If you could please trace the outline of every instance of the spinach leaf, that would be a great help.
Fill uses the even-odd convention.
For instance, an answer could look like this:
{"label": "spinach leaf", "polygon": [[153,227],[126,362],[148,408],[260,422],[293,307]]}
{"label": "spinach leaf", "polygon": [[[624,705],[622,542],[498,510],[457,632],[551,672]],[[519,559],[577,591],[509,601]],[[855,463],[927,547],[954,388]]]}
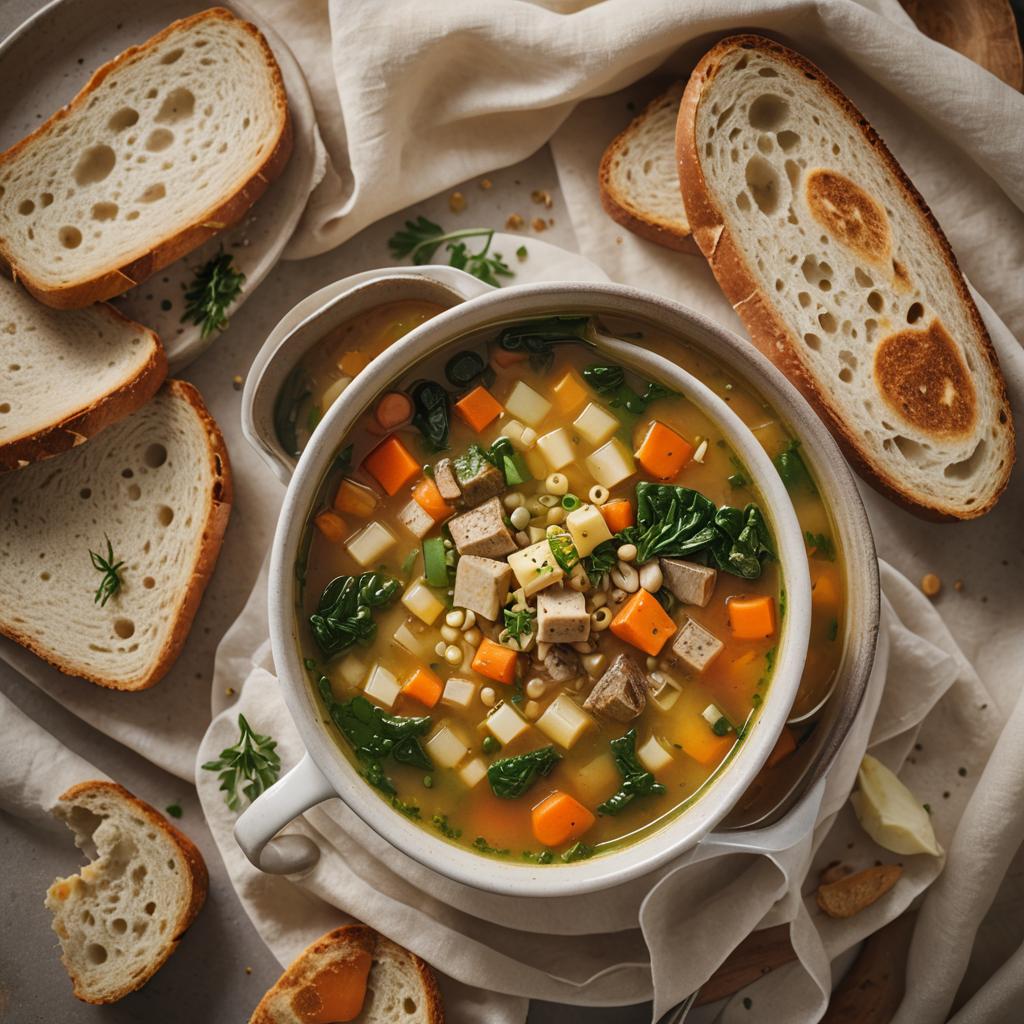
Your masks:
{"label": "spinach leaf", "polygon": [[603,396],[614,395],[625,382],[625,371],[621,366],[613,365],[592,365],[583,369],[582,374],[587,383],[599,394]]}
{"label": "spinach leaf", "polygon": [[532,368],[543,372],[550,368],[554,360],[553,346],[561,343],[577,341],[589,343],[587,332],[590,322],[590,317],[578,315],[562,315],[528,321],[505,328],[499,335],[497,343],[503,350],[528,353]]}
{"label": "spinach leaf", "polygon": [[449,359],[445,367],[445,376],[454,387],[461,389],[469,388],[479,380],[483,374],[486,365],[483,359],[477,352],[466,350],[458,353]]}
{"label": "spinach leaf", "polygon": [[636,756],[636,728],[630,730],[624,735],[610,742],[615,761],[623,780],[622,784],[618,792],[598,806],[598,813],[602,815],[615,816],[626,808],[637,796],[660,795],[666,793],[666,787],[655,779],[652,773],[646,770]]}
{"label": "spinach leaf", "polygon": [[401,588],[401,582],[376,572],[368,572],[357,576],[339,576],[332,580],[323,591],[315,614],[309,616],[310,627],[318,647],[325,656],[331,657],[356,644],[367,645],[375,638],[377,628],[373,616],[373,609],[387,605],[396,597]]}
{"label": "spinach leaf", "polygon": [[770,534],[761,512],[757,505],[750,503],[742,511],[726,505],[719,509],[714,520],[719,535],[710,546],[710,552],[718,568],[746,579],[760,578],[763,562],[774,557],[770,542]]}
{"label": "spinach leaf", "polygon": [[495,439],[489,450],[482,450],[485,458],[504,474],[507,486],[517,486],[533,479],[523,456],[517,451],[508,437],[502,435]]}
{"label": "spinach leaf", "polygon": [[577,841],[562,854],[561,858],[564,863],[570,863],[581,860],[588,859],[596,852],[595,847],[581,841]]}
{"label": "spinach leaf", "polygon": [[479,444],[471,443],[466,452],[457,456],[452,459],[452,465],[457,480],[460,484],[464,484],[478,475],[490,462],[488,455]]}
{"label": "spinach leaf", "polygon": [[784,450],[776,455],[773,462],[787,489],[791,491],[800,486],[807,487],[812,494],[817,492],[814,484],[799,451],[800,442],[796,440],[791,440]]}
{"label": "spinach leaf", "polygon": [[805,531],[805,539],[809,552],[809,557],[822,560],[835,561],[836,557],[836,551],[834,543],[829,535],[821,533],[815,534],[809,531]]}
{"label": "spinach leaf", "polygon": [[412,424],[417,427],[434,450],[441,451],[446,450],[449,445],[450,415],[450,402],[448,394],[444,388],[435,382],[423,380],[415,383],[410,390],[410,395],[414,408]]}
{"label": "spinach leaf", "polygon": [[586,556],[581,559],[583,566],[592,585],[598,584],[604,575],[614,568],[617,562],[617,543],[614,539],[603,542],[593,549],[590,555]]}
{"label": "spinach leaf", "polygon": [[488,769],[488,778],[493,794],[501,799],[514,799],[520,797],[531,787],[538,777],[546,777],[562,758],[552,745],[522,754],[492,762]]}
{"label": "spinach leaf", "polygon": [[676,392],[656,382],[646,382],[644,391],[639,394],[625,383],[625,370],[619,365],[592,365],[582,369],[582,375],[588,384],[597,392],[608,399],[608,403],[611,407],[625,410],[635,415],[642,415],[653,401],[663,398],[676,396]]}

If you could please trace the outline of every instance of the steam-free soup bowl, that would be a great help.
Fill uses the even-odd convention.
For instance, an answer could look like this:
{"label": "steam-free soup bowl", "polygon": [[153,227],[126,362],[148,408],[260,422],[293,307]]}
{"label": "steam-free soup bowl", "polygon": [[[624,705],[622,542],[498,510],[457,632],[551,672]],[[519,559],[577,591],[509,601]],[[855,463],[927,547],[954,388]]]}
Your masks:
{"label": "steam-free soup bowl", "polygon": [[693,847],[723,822],[761,770],[785,723],[798,689],[807,649],[811,612],[811,595],[805,544],[788,492],[763,448],[725,401],[663,356],[626,341],[610,340],[598,346],[606,356],[668,386],[706,411],[750,473],[772,531],[786,593],[774,673],[767,695],[746,737],[694,801],[641,838],[584,861],[546,865],[489,857],[452,844],[396,812],[361,778],[326,728],[303,663],[295,566],[321,484],[352,426],[381,393],[424,360],[458,340],[510,322],[557,313],[588,313],[642,322],[694,345],[754,385],[804,443],[803,452],[829,501],[843,503],[834,509],[840,541],[849,565],[869,566],[857,595],[848,596],[847,672],[855,676],[855,700],[846,700],[844,716],[851,721],[870,668],[878,619],[878,600],[870,535],[850,472],[828,434],[786,380],[746,342],[711,321],[674,302],[616,285],[551,283],[497,290],[462,302],[410,332],[371,363],[331,406],[301,455],[288,486],[272,547],[268,598],[271,642],[282,694],[307,751],[300,763],[254,802],[237,821],[235,837],[253,865],[271,873],[304,871],[314,864],[319,853],[306,837],[277,834],[293,819],[323,800],[339,796],[362,820],[397,849],[441,875],[465,885],[505,895],[540,897],[576,895],[610,887],[647,874]]}

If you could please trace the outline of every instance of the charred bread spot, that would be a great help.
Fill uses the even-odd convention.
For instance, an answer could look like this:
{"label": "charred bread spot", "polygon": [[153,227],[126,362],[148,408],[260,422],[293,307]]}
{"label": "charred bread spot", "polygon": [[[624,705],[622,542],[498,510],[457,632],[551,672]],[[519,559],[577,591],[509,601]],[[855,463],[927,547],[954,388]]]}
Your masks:
{"label": "charred bread spot", "polygon": [[854,181],[837,171],[819,168],[811,171],[806,178],[806,196],[808,207],[814,218],[838,241],[863,258],[873,263],[882,264],[888,259],[891,247],[891,235],[887,216],[882,206]]}

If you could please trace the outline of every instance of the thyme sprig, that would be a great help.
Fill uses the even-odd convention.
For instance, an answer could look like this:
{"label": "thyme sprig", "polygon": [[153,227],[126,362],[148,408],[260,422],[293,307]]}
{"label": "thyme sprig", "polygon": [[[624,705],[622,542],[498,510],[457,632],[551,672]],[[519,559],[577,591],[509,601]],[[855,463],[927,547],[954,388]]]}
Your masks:
{"label": "thyme sprig", "polygon": [[115,561],[111,540],[105,535],[107,550],[105,556],[89,549],[89,553],[93,567],[98,571],[103,573],[103,577],[94,595],[94,602],[104,607],[109,599],[119,592],[123,582],[120,573],[122,568],[126,563],[122,560]]}
{"label": "thyme sprig", "polygon": [[240,736],[236,744],[223,750],[217,760],[204,763],[201,769],[219,773],[220,785],[219,789],[224,792],[227,805],[232,811],[238,811],[241,802],[238,790],[239,781],[245,780],[241,790],[249,801],[253,800],[277,780],[281,766],[280,758],[276,751],[276,742],[271,737],[255,733],[243,715],[239,713],[238,720]]}
{"label": "thyme sprig", "polygon": [[233,256],[221,248],[218,253],[195,272],[195,277],[185,294],[186,306],[181,322],[189,322],[201,326],[201,337],[205,339],[216,331],[223,331],[228,325],[227,309],[238,297],[246,280],[245,275],[233,267]]}

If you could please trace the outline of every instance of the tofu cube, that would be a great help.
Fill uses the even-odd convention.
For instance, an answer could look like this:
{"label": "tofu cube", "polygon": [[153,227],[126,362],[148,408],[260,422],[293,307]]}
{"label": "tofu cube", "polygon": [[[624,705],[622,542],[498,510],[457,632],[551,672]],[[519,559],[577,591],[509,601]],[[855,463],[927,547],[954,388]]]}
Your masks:
{"label": "tofu cube", "polygon": [[490,712],[485,720],[486,727],[495,739],[504,746],[512,742],[530,729],[530,725],[515,709],[510,703],[502,702]]}
{"label": "tofu cube", "polygon": [[367,567],[379,564],[385,554],[397,543],[397,539],[387,527],[377,522],[371,522],[356,534],[346,545],[349,553],[361,566]]}
{"label": "tofu cube", "polygon": [[445,605],[426,584],[422,578],[413,582],[402,595],[401,602],[409,611],[427,625],[432,625],[445,609]]}
{"label": "tofu cube", "polygon": [[724,645],[716,636],[690,618],[680,630],[672,646],[672,653],[690,670],[698,674],[704,671],[723,649]]}
{"label": "tofu cube", "polygon": [[518,420],[512,419],[505,422],[500,432],[497,436],[506,436],[517,450],[524,451],[532,447],[536,443],[535,432],[530,436],[534,439],[529,445],[525,442],[523,436],[526,429],[526,425]]}
{"label": "tofu cube", "polygon": [[573,422],[573,426],[582,439],[593,445],[601,445],[610,438],[620,428],[620,421],[613,416],[601,405],[590,402]]}
{"label": "tofu cube", "polygon": [[374,668],[363,691],[364,695],[387,709],[392,709],[401,691],[401,686],[397,679],[389,670],[378,664]]}
{"label": "tofu cube", "polygon": [[552,741],[565,749],[571,749],[579,739],[587,728],[595,724],[594,719],[566,694],[559,694],[536,721],[536,727]]}
{"label": "tofu cube", "polygon": [[439,638],[439,634],[434,630],[428,629],[413,618],[398,627],[392,639],[393,642],[420,660],[429,662],[435,655],[434,649]]}
{"label": "tofu cube", "polygon": [[712,596],[717,580],[717,569],[680,559],[661,558],[660,563],[666,587],[682,603],[706,607]]}
{"label": "tofu cube", "polygon": [[546,539],[509,555],[507,561],[520,586],[528,597],[549,586],[560,582],[566,575],[555,559],[549,543]]}
{"label": "tofu cube", "polygon": [[537,441],[537,446],[551,471],[558,471],[575,461],[576,453],[570,434],[565,428],[561,427],[539,437]]}
{"label": "tofu cube", "polygon": [[367,677],[367,665],[354,655],[350,654],[342,659],[337,668],[337,675],[344,683],[353,688],[359,688]]}
{"label": "tofu cube", "polygon": [[474,757],[459,769],[458,773],[460,778],[467,787],[472,789],[482,781],[487,775],[487,764],[481,757]]}
{"label": "tofu cube", "polygon": [[422,540],[431,530],[435,524],[434,519],[415,500],[411,500],[400,511],[397,517],[400,523],[412,534],[418,539]]}
{"label": "tofu cube", "polygon": [[448,724],[441,724],[426,741],[424,745],[427,752],[433,761],[441,767],[452,768],[459,764],[470,751],[463,739]]}
{"label": "tofu cube", "polygon": [[471,706],[476,696],[478,687],[477,683],[467,679],[456,677],[451,677],[445,683],[441,698],[441,703],[449,706],[467,709]]}
{"label": "tofu cube", "polygon": [[570,512],[566,519],[566,525],[581,558],[590,555],[598,545],[612,538],[612,534],[604,518],[596,506],[585,504]]}
{"label": "tofu cube", "polygon": [[508,593],[512,572],[507,563],[473,555],[462,555],[457,564],[453,601],[455,607],[471,610],[483,618],[493,622],[497,620]]}
{"label": "tofu cube", "polygon": [[474,555],[497,559],[515,551],[518,546],[505,523],[505,514],[500,498],[494,497],[477,507],[450,520],[448,526],[453,541],[460,555]]}
{"label": "tofu cube", "polygon": [[637,750],[637,757],[647,770],[655,774],[669,766],[673,760],[673,755],[659,739],[652,735]]}
{"label": "tofu cube", "polygon": [[540,450],[536,445],[523,453],[528,470],[535,479],[542,480],[545,478],[549,471],[547,462]]}
{"label": "tofu cube", "polygon": [[521,381],[517,381],[507,399],[505,403],[505,409],[510,416],[520,420],[530,427],[536,427],[548,414],[551,408],[551,403],[537,392]]}
{"label": "tofu cube", "polygon": [[636,470],[633,455],[618,438],[613,438],[586,458],[585,464],[592,477],[602,486],[611,489],[634,474]]}
{"label": "tofu cube", "polygon": [[591,622],[590,617],[586,610],[586,600],[584,594],[564,587],[544,589],[537,597],[537,638],[539,642],[558,643],[568,643],[583,642],[589,639]]}
{"label": "tofu cube", "polygon": [[555,404],[560,411],[567,413],[573,412],[586,401],[588,393],[583,383],[574,371],[569,371],[554,385],[552,392]]}

